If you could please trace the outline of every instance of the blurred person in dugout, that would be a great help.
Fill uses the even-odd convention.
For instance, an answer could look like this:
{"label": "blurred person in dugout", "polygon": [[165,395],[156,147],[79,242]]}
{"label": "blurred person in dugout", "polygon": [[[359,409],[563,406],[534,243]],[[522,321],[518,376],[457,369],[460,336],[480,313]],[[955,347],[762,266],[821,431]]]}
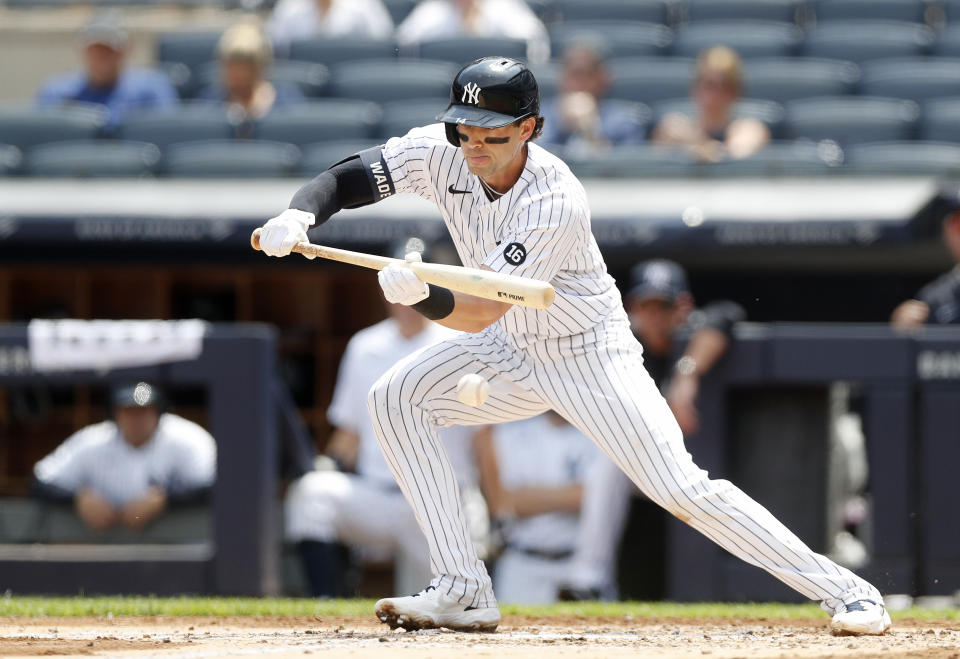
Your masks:
{"label": "blurred person in dugout", "polygon": [[655,127],[650,138],[653,142],[685,146],[689,148],[696,159],[705,162],[716,162],[727,158],[736,159],[748,157],[766,145],[770,139],[770,131],[764,123],[754,118],[737,118],[733,116],[734,105],[740,97],[742,82],[742,65],[740,57],[728,47],[716,46],[701,52],[697,57],[695,77],[691,94],[695,106],[693,117],[680,113],[667,113]]}
{"label": "blurred person in dugout", "polygon": [[494,37],[507,37],[527,41],[527,61],[533,64],[543,63],[550,58],[550,40],[545,26],[523,0],[422,0],[397,28],[395,36],[402,54],[414,55],[420,42],[433,39],[455,38],[459,36]]}
{"label": "blurred person in dugout", "polygon": [[363,39],[391,39],[394,27],[393,20],[381,0],[278,0],[267,23],[267,31],[278,53],[287,54],[291,41],[315,37],[355,37]]}
{"label": "blurred person in dugout", "polygon": [[198,424],[163,410],[162,393],[155,385],[140,382],[115,388],[109,395],[113,418],[81,429],[65,440],[55,451],[38,462],[34,468],[34,494],[40,498],[53,501],[72,501],[78,515],[91,529],[99,531],[118,526],[140,531],[171,506],[197,503],[205,500],[215,479],[216,447],[213,437]]}
{"label": "blurred person in dugout", "polygon": [[563,54],[563,65],[559,96],[544,104],[543,113],[545,120],[541,141],[549,150],[560,150],[574,156],[589,156],[604,152],[613,145],[635,144],[644,141],[644,129],[641,118],[624,105],[611,103],[604,98],[610,83],[610,76],[601,44],[583,40],[568,47]]}
{"label": "blurred person in dugout", "polygon": [[294,84],[272,82],[267,78],[272,60],[272,46],[258,21],[252,17],[236,23],[227,29],[220,38],[217,49],[220,71],[220,82],[201,91],[199,99],[225,105],[229,118],[238,126],[238,137],[249,137],[252,131],[252,122],[262,118],[275,108],[302,102],[306,99]]}
{"label": "blurred person in dugout", "polygon": [[44,107],[68,104],[74,102],[100,104],[108,110],[108,130],[117,127],[129,113],[138,110],[171,108],[179,103],[178,95],[168,78],[160,72],[126,66],[129,42],[127,33],[120,27],[116,13],[102,12],[95,15],[80,33],[82,64],[84,69],[54,77],[44,83],[36,96],[37,106]]}
{"label": "blurred person in dugout", "polygon": [[960,188],[955,187],[944,191],[941,195],[941,201],[944,205],[941,229],[944,243],[955,263],[954,267],[921,289],[914,298],[904,301],[895,308],[891,317],[891,323],[897,328],[907,330],[917,329],[926,324],[960,324]]}
{"label": "blurred person in dugout", "polygon": [[[746,317],[742,308],[732,301],[718,301],[696,310],[684,268],[664,258],[639,263],[631,270],[630,287],[625,297],[625,305],[633,332],[642,345],[644,365],[654,381],[663,392],[685,436],[689,437],[698,431],[699,422],[696,403],[702,377],[711,371],[728,349],[734,325]],[[610,459],[603,457],[595,462],[586,477],[579,532],[569,572],[560,593],[561,599],[611,599],[617,597],[616,575],[617,555],[628,519],[644,528],[645,541],[630,553],[647,554],[630,564],[647,571],[636,578],[648,592],[645,597],[662,597],[664,554],[663,542],[649,539],[664,537],[667,513],[645,498],[632,496],[639,491]]]}
{"label": "blurred person in dugout", "polygon": [[577,537],[584,480],[589,468],[602,454],[588,438],[553,411],[526,419],[483,428],[477,439],[477,456],[482,488],[493,520],[493,544],[499,553],[493,567],[494,588],[501,602],[528,604],[543,604],[557,601],[559,589],[567,574]]}
{"label": "blurred person in dugout", "polygon": [[[284,512],[286,541],[296,544],[312,596],[320,597],[352,595],[350,584],[341,583],[350,566],[343,565],[338,545],[348,545],[356,562],[394,560],[395,587],[401,592],[412,592],[431,576],[427,544],[410,507],[392,475],[375,436],[367,405],[367,394],[379,377],[398,361],[424,347],[459,334],[429,320],[408,306],[383,302],[389,317],[355,334],[348,343],[341,361],[328,417],[335,430],[325,452],[336,466],[321,458],[317,468],[292,483],[287,492]],[[439,430],[460,487],[471,536],[484,556],[489,533],[488,509],[479,488],[474,447],[475,427],[455,426]],[[393,251],[393,256],[403,259],[408,252],[424,252],[424,243],[418,239],[410,239]],[[424,260],[436,262],[446,261],[436,246]]]}

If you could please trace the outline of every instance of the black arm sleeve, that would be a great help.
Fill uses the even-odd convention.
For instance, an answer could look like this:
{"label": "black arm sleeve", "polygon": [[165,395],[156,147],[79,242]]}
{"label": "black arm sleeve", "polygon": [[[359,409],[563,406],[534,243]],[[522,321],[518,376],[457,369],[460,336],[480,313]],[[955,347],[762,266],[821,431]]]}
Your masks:
{"label": "black arm sleeve", "polygon": [[317,226],[324,222],[335,213],[345,208],[356,208],[370,204],[392,195],[396,191],[379,146],[361,152],[337,163],[313,179],[296,192],[288,207],[314,213]]}
{"label": "black arm sleeve", "polygon": [[746,320],[746,314],[743,308],[733,301],[719,301],[708,304],[701,309],[696,320],[691,319],[691,324],[695,330],[707,327],[718,330],[730,338],[735,324]]}

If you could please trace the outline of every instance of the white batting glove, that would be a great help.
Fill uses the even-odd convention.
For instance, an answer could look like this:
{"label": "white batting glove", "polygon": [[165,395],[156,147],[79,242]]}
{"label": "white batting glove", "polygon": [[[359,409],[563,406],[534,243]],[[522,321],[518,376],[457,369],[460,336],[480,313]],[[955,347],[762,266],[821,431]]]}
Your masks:
{"label": "white batting glove", "polygon": [[[260,245],[263,252],[269,256],[280,257],[289,255],[293,247],[299,242],[308,242],[306,230],[315,223],[315,217],[313,213],[295,209],[288,209],[264,224],[260,237]],[[306,258],[314,258],[312,255]]]}
{"label": "white batting glove", "polygon": [[[379,271],[378,280],[388,302],[401,304],[409,306],[415,304],[429,296],[429,290],[427,284],[420,280],[417,276],[409,267],[402,263],[393,263]],[[410,252],[405,257],[406,262],[418,262],[422,261],[420,253],[416,252]]]}

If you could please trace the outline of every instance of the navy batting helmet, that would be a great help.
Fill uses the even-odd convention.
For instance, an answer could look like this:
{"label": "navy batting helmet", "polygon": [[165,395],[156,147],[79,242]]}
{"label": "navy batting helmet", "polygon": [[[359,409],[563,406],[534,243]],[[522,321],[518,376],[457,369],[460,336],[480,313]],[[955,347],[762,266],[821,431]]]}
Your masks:
{"label": "navy batting helmet", "polygon": [[462,124],[486,128],[498,128],[528,117],[537,117],[537,124],[531,139],[539,136],[542,128],[542,119],[539,115],[539,90],[535,77],[525,64],[517,60],[500,56],[492,56],[476,60],[463,67],[456,76],[451,87],[450,103],[446,110],[438,116],[437,120],[445,123],[448,140],[455,146],[459,146],[460,142],[455,125]]}

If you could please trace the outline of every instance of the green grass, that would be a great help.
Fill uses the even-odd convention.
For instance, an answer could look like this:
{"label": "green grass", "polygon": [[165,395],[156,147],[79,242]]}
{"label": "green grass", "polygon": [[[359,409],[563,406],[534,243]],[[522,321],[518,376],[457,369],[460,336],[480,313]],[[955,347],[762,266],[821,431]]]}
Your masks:
{"label": "green grass", "polygon": [[[284,616],[289,617],[372,616],[373,600],[335,600],[321,601],[306,599],[176,597],[172,598],[146,597],[44,597],[10,596],[0,598],[0,616],[43,617],[112,616]],[[817,605],[709,603],[633,602],[587,602],[537,606],[505,605],[501,607],[505,615],[540,617],[564,616],[601,617],[669,617],[686,618],[703,617],[726,618],[817,618],[826,616]],[[894,613],[893,618],[911,618],[923,620],[960,620],[960,610],[914,609]]]}

